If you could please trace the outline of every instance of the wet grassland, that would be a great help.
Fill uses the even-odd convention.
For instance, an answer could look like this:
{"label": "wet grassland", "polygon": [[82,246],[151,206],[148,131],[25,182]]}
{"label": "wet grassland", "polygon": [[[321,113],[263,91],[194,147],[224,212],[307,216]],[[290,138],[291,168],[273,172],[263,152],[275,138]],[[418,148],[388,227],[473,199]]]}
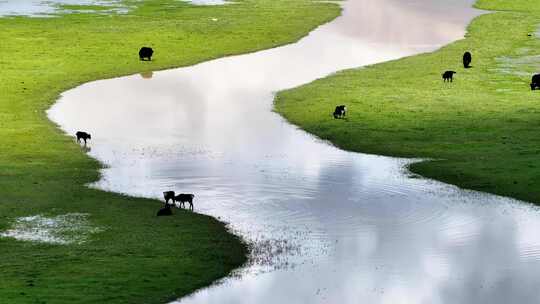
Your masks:
{"label": "wet grassland", "polygon": [[[214,58],[264,49],[296,41],[317,26],[336,17],[340,11],[338,5],[304,0],[287,1],[275,0],[238,1],[225,6],[192,6],[184,2],[171,0],[123,1],[128,10],[124,13],[106,13],[98,6],[66,6],[73,13],[48,18],[0,17],[0,199],[0,230],[7,236],[16,234],[16,227],[26,227],[26,233],[39,233],[40,226],[58,230],[51,238],[67,242],[20,241],[10,237],[0,237],[0,303],[159,303],[185,295],[222,277],[245,262],[247,250],[242,241],[228,231],[223,223],[206,216],[178,210],[174,216],[157,218],[155,214],[161,205],[158,201],[135,198],[90,189],[86,185],[97,180],[102,165],[87,156],[71,135],[66,136],[47,119],[45,112],[63,92],[85,82],[142,72],[189,65]],[[155,51],[152,62],[139,62],[137,52],[142,45],[153,47]],[[68,242],[75,233],[79,236],[72,242]],[[80,226],[75,223],[78,219],[85,220]],[[82,237],[85,227],[91,230]]]}

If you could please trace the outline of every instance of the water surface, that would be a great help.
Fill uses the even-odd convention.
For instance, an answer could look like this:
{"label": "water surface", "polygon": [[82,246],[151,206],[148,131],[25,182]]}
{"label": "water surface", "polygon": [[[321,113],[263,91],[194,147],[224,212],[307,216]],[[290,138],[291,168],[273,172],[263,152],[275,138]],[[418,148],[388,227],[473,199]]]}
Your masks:
{"label": "water surface", "polygon": [[292,126],[272,111],[273,94],[277,91],[297,86],[340,70],[384,61],[431,50],[462,37],[466,26],[478,12],[470,8],[472,0],[351,0],[344,3],[344,16],[319,28],[297,43],[265,51],[215,60],[190,67],[89,83],[64,93],[48,115],[70,135],[81,129],[92,133],[91,155],[109,165],[95,188],[160,199],[163,190],[195,193],[195,211],[215,216],[230,223],[231,228],[255,245],[250,264],[234,276],[179,301],[183,303],[459,303],[538,303],[540,280],[540,212],[530,205],[501,197],[464,190],[437,182],[409,176],[403,167],[411,161],[342,151]]}
{"label": "water surface", "polygon": [[23,16],[38,17],[50,16],[53,14],[64,10],[60,10],[61,5],[102,5],[111,7],[111,10],[105,12],[116,12],[125,11],[125,9],[120,9],[120,0],[52,0],[48,1],[40,0],[0,0],[0,16]]}

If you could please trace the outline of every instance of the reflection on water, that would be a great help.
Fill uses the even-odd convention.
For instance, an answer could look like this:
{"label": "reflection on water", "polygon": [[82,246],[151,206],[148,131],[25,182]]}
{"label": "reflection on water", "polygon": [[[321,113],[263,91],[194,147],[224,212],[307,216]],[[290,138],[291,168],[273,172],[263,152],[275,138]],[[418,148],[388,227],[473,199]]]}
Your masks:
{"label": "reflection on water", "polygon": [[226,4],[227,1],[225,0],[185,0],[183,1],[189,2],[195,5],[221,5]]}
{"label": "reflection on water", "polygon": [[344,15],[333,22],[321,27],[296,44],[246,55],[220,59],[186,68],[154,73],[153,79],[142,79],[139,75],[90,83],[65,93],[48,115],[70,134],[79,129],[89,130],[93,136],[91,155],[108,164],[97,188],[161,199],[161,192],[169,189],[196,194],[195,209],[230,222],[231,227],[255,245],[250,265],[236,276],[179,301],[188,303],[538,303],[540,281],[540,213],[529,205],[491,195],[461,190],[438,182],[407,177],[402,167],[410,161],[341,151],[295,128],[271,111],[273,92],[303,84],[341,69],[379,62],[433,49],[437,46],[462,37],[467,23],[477,12],[469,8],[473,0],[444,1],[440,0],[352,0],[345,3]]}
{"label": "reflection on water", "polygon": [[153,76],[153,72],[151,71],[148,71],[140,73],[140,76],[144,79],[151,79]]}

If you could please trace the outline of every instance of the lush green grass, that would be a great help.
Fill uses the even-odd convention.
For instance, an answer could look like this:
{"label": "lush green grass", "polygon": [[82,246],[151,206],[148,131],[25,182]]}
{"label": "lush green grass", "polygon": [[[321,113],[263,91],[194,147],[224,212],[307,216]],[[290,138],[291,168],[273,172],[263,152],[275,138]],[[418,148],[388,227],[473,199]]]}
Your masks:
{"label": "lush green grass", "polygon": [[[338,5],[304,0],[262,0],[242,1],[234,5],[207,7],[193,7],[176,0],[154,0],[150,1],[125,1],[137,7],[126,15],[73,14],[50,18],[0,18],[0,177],[0,231],[8,228],[17,217],[40,214],[51,216],[73,212],[90,213],[91,224],[104,228],[103,232],[93,235],[90,241],[81,245],[47,245],[0,238],[0,303],[161,303],[166,300],[184,295],[221,277],[245,261],[246,248],[238,239],[226,231],[223,224],[205,216],[179,211],[174,217],[156,218],[155,213],[160,206],[157,201],[131,198],[89,189],[83,185],[97,179],[100,165],[86,156],[72,137],[64,136],[46,117],[44,112],[62,91],[87,81],[190,64],[216,57],[257,50],[291,42],[301,37],[318,25],[339,15]],[[141,45],[151,46],[156,50],[153,62],[140,62],[136,54]]]}
{"label": "lush green grass", "polygon": [[[298,88],[279,93],[276,100],[276,110],[293,123],[348,150],[395,156],[432,158],[437,160],[413,165],[411,170],[420,174],[464,187],[518,198],[540,204],[540,92],[531,92],[529,86],[531,75],[540,69],[540,39],[526,35],[536,32],[540,23],[540,7],[526,0],[482,0],[477,2],[477,7],[500,11],[476,18],[469,27],[466,39],[451,44],[433,53],[420,55],[359,69],[347,70]],[[333,120],[330,115],[337,104],[346,104],[350,110],[348,120]],[[461,62],[462,54],[469,49],[473,55],[473,68],[465,70]],[[448,69],[457,70],[453,84],[443,83],[441,73]]]}

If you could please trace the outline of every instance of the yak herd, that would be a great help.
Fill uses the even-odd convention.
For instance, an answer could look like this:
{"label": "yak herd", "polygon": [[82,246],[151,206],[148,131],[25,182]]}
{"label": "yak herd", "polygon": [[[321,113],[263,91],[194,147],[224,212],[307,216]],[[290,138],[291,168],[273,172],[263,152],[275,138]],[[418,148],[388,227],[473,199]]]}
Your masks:
{"label": "yak herd", "polygon": [[[193,204],[194,194],[183,194],[176,195],[174,191],[167,191],[163,192],[165,203],[164,207],[159,210],[157,216],[172,215],[172,211],[171,206],[176,206],[179,208],[184,208],[186,203],[189,204],[190,209],[193,210]],[[139,59],[142,61],[151,61],[154,52],[152,48],[148,47],[142,47],[139,51]],[[347,112],[347,105],[337,105],[332,115],[336,119],[345,119]],[[82,139],[85,145],[86,147],[87,141],[91,139],[91,134],[81,131],[75,133],[78,144]],[[532,78],[530,85],[532,91],[533,90],[540,89],[540,74],[535,74]],[[466,69],[471,67],[472,58],[472,54],[468,51],[463,54],[463,65]],[[444,82],[453,82],[453,76],[457,72],[449,70],[444,72],[442,76]],[[168,204],[170,200],[173,204]]]}
{"label": "yak herd", "polygon": [[[165,204],[163,208],[158,211],[157,216],[163,216],[172,215],[172,211],[171,206],[175,206],[182,209],[185,205],[185,203],[188,203],[191,210],[193,210],[193,204],[194,194],[186,194],[182,193],[177,196],[174,191],[165,191],[163,193]],[[170,200],[173,204],[168,204]],[[176,204],[178,201],[178,205]]]}
{"label": "yak herd", "polygon": [[[334,119],[345,118],[347,110],[347,107],[344,105],[340,105],[335,107],[333,115]],[[465,69],[471,68],[472,58],[472,54],[468,51],[463,54],[462,62]],[[530,85],[531,90],[540,89],[540,74],[534,74],[532,78]],[[451,70],[447,70],[442,74],[442,78],[444,82],[453,82],[453,77],[457,72]]]}
{"label": "yak herd", "polygon": [[[193,211],[193,204],[194,194],[183,194],[176,195],[174,191],[165,191],[163,193],[165,201],[165,206],[157,212],[157,216],[161,216],[172,215],[172,211],[171,206],[175,206],[179,208],[184,208],[186,203],[189,204],[189,208]],[[142,61],[151,61],[154,52],[152,48],[148,47],[142,47],[139,51],[139,59]],[[84,145],[86,148],[87,141],[91,139],[91,134],[83,131],[77,131],[75,134],[77,142],[80,143],[82,139],[84,141]],[[168,204],[170,200],[173,204]]]}

